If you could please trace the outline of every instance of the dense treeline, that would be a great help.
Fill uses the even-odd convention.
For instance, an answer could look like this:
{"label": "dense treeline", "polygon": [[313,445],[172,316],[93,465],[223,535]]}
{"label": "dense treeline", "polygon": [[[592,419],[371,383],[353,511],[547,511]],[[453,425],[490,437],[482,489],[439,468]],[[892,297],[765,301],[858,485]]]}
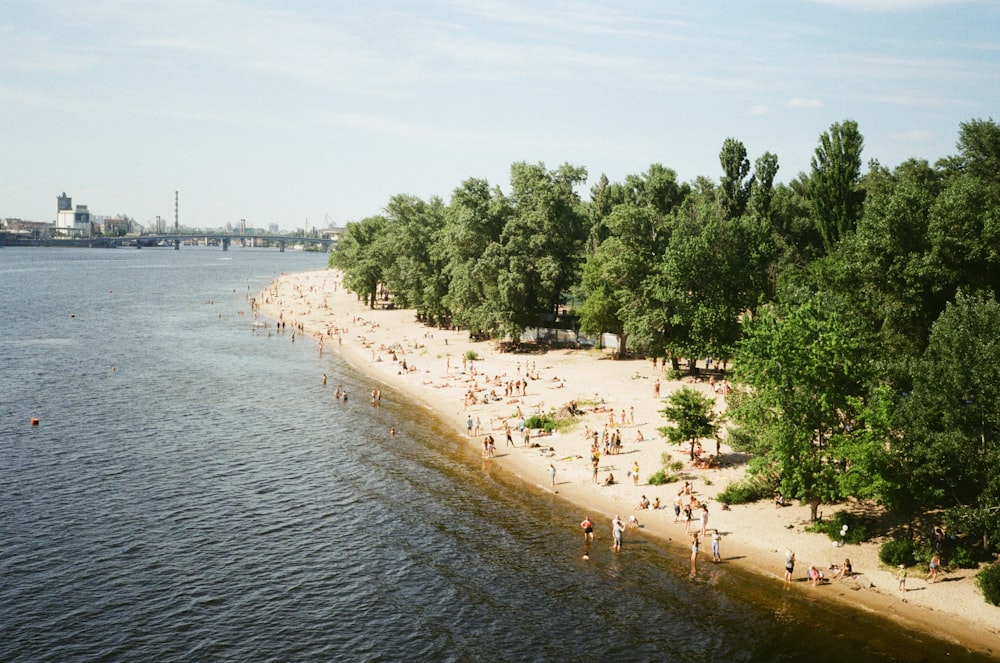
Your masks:
{"label": "dense treeline", "polygon": [[956,154],[932,165],[916,158],[889,170],[873,160],[862,174],[863,137],[854,121],[833,124],[820,138],[808,171],[785,184],[776,183],[778,157],[767,152],[751,163],[742,142],[727,138],[720,152],[721,178],[679,182],[674,171],[657,163],[617,184],[602,176],[583,202],[576,190],[587,180],[587,170],[567,164],[551,171],[541,164],[513,163],[508,193],[477,178],[464,181],[448,202],[397,195],[389,201],[383,214],[349,225],[330,262],[345,272],[346,285],[373,304],[388,292],[396,305],[415,309],[422,320],[461,325],[480,337],[519,339],[525,329],[574,309],[584,333],[610,332],[619,336],[619,353],[634,346],[653,356],[713,357],[734,360],[734,393],[729,397],[730,444],[755,455],[753,469],[788,496],[816,506],[850,497],[875,500],[906,521],[935,510],[952,532],[972,538],[986,551],[1000,542],[1000,303],[1000,127],[991,118],[961,124]]}

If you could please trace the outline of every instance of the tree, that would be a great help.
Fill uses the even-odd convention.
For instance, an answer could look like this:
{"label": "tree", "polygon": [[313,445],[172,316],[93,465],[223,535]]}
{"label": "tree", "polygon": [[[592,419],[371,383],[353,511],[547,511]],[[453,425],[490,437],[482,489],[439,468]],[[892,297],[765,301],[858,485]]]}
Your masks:
{"label": "tree", "polygon": [[624,357],[627,349],[627,336],[642,329],[640,318],[647,307],[640,294],[644,282],[655,268],[667,237],[663,218],[651,207],[637,207],[631,203],[617,206],[605,221],[609,236],[588,256],[583,269],[582,291],[585,299],[580,312],[580,329],[586,334],[615,333],[618,337],[618,358]]}
{"label": "tree", "polygon": [[360,222],[348,223],[342,236],[330,256],[329,263],[331,267],[337,268],[344,272],[344,286],[365,300],[373,309],[377,299],[379,288],[384,278],[384,267],[387,263],[391,252],[386,240],[385,228],[388,221],[382,216],[367,217]]}
{"label": "tree", "polygon": [[742,215],[746,209],[754,182],[754,177],[750,175],[750,164],[745,146],[739,141],[733,138],[727,138],[724,142],[719,156],[723,171],[723,175],[720,181],[719,192],[719,201],[724,214],[728,218],[732,218]]}
{"label": "tree", "polygon": [[744,431],[732,439],[745,440],[745,451],[764,456],[779,476],[782,493],[808,503],[814,520],[820,503],[838,500],[842,496],[840,475],[844,468],[840,447],[861,420],[858,409],[865,401],[871,363],[866,353],[867,339],[855,326],[849,313],[842,312],[843,303],[830,296],[808,293],[798,300],[765,307],[744,324],[744,335],[739,344],[736,357],[735,396],[730,402],[730,416]]}
{"label": "tree", "polygon": [[812,171],[809,187],[809,192],[816,224],[827,252],[831,251],[835,244],[853,230],[861,214],[865,192],[859,187],[863,138],[859,132],[857,123],[851,119],[840,123],[834,123],[827,132],[821,135],[820,142],[811,160]]}
{"label": "tree", "polygon": [[499,189],[492,189],[485,179],[470,178],[455,189],[445,213],[445,224],[437,236],[435,251],[440,254],[448,280],[448,290],[443,299],[445,306],[452,312],[455,322],[468,328],[473,335],[490,334],[497,330],[497,320],[492,303],[498,301],[497,280],[491,271],[495,266],[495,254],[499,251],[501,234],[510,213],[510,207]]}
{"label": "tree", "polygon": [[517,340],[526,328],[537,325],[541,314],[556,315],[565,294],[578,282],[584,242],[588,236],[584,211],[575,188],[586,180],[586,169],[565,164],[555,171],[546,170],[544,164],[530,165],[521,161],[511,166],[511,215],[501,235],[502,259],[497,265],[499,331]]}
{"label": "tree", "polygon": [[894,448],[899,474],[907,477],[916,504],[928,507],[938,506],[988,509],[1000,506],[1000,342],[1000,304],[990,295],[959,292],[954,303],[948,305],[933,327],[927,349],[914,371],[913,392],[901,404],[905,432]]}
{"label": "tree", "polygon": [[391,198],[385,209],[386,222],[383,239],[391,248],[384,271],[386,285],[399,307],[416,309],[418,319],[440,318],[447,315],[444,299],[448,287],[444,256],[434,249],[444,222],[444,205],[437,196],[427,202],[411,195],[396,195]]}
{"label": "tree", "polygon": [[714,403],[712,399],[689,387],[683,387],[670,395],[667,403],[661,412],[668,421],[673,422],[673,426],[659,427],[659,432],[672,444],[678,445],[687,442],[690,446],[690,460],[695,461],[695,445],[699,440],[713,437],[717,434],[719,426],[719,418],[714,409]]}

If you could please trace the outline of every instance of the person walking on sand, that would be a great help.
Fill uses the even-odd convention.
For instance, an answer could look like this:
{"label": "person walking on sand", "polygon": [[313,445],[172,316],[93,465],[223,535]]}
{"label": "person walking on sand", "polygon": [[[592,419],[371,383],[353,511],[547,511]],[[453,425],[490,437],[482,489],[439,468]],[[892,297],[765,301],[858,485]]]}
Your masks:
{"label": "person walking on sand", "polygon": [[904,564],[899,564],[899,570],[897,574],[898,586],[898,591],[905,592],[906,590],[905,585],[907,576],[907,572]]}
{"label": "person walking on sand", "polygon": [[693,537],[691,551],[691,564],[690,575],[693,576],[696,574],[697,568],[697,558],[699,547],[699,540],[698,535],[696,532]]}
{"label": "person walking on sand", "polygon": [[623,540],[623,534],[626,526],[617,513],[612,521],[613,547],[614,552],[620,552]]}
{"label": "person walking on sand", "polygon": [[678,492],[673,501],[673,508],[675,516],[674,523],[677,523],[679,520],[681,509],[682,498],[680,492]]}
{"label": "person walking on sand", "polygon": [[941,556],[936,552],[932,557],[929,564],[929,572],[924,581],[932,582],[932,583],[936,582],[940,567],[941,561]]}
{"label": "person walking on sand", "polygon": [[637,486],[639,479],[639,466],[637,461],[633,462],[632,472],[633,484]]}
{"label": "person walking on sand", "polygon": [[795,561],[795,553],[790,549],[786,549],[785,553],[784,576],[784,589],[790,589]]}
{"label": "person walking on sand", "polygon": [[550,464],[550,470],[551,484],[554,488],[555,484],[556,470],[554,464]]}
{"label": "person walking on sand", "polygon": [[717,563],[722,561],[720,550],[721,535],[717,528],[713,530],[712,539],[712,546],[713,562]]}
{"label": "person walking on sand", "polygon": [[580,525],[584,534],[585,543],[589,543],[593,542],[594,537],[593,528],[593,524],[587,515],[583,520]]}

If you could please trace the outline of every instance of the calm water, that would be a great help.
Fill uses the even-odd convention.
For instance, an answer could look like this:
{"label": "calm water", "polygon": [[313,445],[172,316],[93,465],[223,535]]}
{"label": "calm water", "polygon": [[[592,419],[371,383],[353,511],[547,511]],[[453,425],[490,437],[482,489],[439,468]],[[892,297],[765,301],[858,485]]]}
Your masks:
{"label": "calm water", "polygon": [[374,411],[361,396],[346,404],[331,401],[337,382],[359,396],[374,385],[304,339],[253,333],[246,299],[279,273],[322,268],[326,255],[242,249],[0,249],[0,661],[552,661],[579,660],[695,661],[974,660],[956,647],[922,639],[878,619],[780,592],[780,583],[747,576],[727,565],[704,569],[695,581],[687,579],[686,562],[638,535],[627,538],[624,552],[616,557],[599,541],[588,564],[580,561],[579,512],[496,471],[470,444],[383,388],[383,407]]}

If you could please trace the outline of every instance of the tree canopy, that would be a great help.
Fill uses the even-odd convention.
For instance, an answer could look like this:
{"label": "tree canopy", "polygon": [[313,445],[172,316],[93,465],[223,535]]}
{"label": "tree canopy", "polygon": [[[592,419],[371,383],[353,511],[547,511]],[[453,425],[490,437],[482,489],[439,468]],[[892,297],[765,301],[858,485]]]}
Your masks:
{"label": "tree canopy", "polygon": [[[389,297],[429,323],[459,325],[478,337],[520,342],[526,329],[560,324],[595,338],[608,332],[618,336],[618,353],[676,357],[732,359],[734,391],[729,400],[732,446],[755,455],[754,467],[776,479],[783,493],[813,506],[850,497],[876,500],[902,519],[941,509],[954,528],[981,538],[984,547],[997,547],[1000,503],[1000,393],[1000,303],[1000,127],[991,119],[974,119],[959,126],[956,153],[933,164],[915,157],[889,169],[873,159],[862,173],[863,136],[853,119],[833,124],[820,135],[808,171],[778,183],[778,156],[766,151],[753,162],[739,139],[726,138],[719,153],[720,175],[679,182],[675,171],[659,163],[615,182],[602,174],[583,199],[587,169],[566,163],[552,170],[541,163],[513,163],[507,190],[475,177],[460,183],[448,201],[393,195],[381,214],[348,225],[329,262],[344,272],[345,285],[372,306]],[[664,411],[674,423],[664,434],[687,442],[709,436],[707,419],[692,429],[704,405],[685,392]]]}

